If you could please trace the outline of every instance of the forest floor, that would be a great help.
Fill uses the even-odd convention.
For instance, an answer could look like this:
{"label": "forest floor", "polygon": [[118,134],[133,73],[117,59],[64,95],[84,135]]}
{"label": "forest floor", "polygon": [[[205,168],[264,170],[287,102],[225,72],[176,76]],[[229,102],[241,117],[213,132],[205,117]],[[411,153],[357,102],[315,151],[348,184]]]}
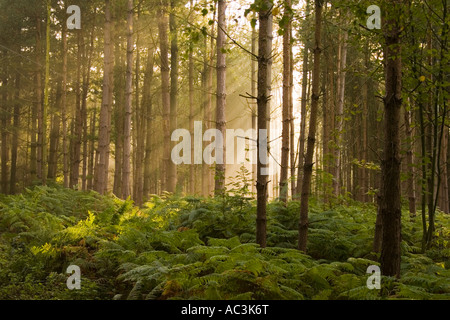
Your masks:
{"label": "forest floor", "polygon": [[[381,290],[367,288],[368,266],[378,264],[377,255],[371,252],[376,214],[374,205],[347,201],[328,207],[316,199],[311,201],[307,255],[296,250],[299,203],[292,200],[286,208],[279,202],[268,203],[267,249],[255,245],[255,224],[256,210],[254,200],[243,193],[231,194],[216,198],[188,197],[154,197],[141,208],[112,196],[101,196],[93,192],[84,192],[58,187],[37,186],[21,194],[12,196],[0,196],[0,299],[157,299],[207,299],[211,300],[276,299],[288,300],[311,299],[450,299],[450,216],[439,212],[436,217],[436,229],[433,247],[421,254],[422,223],[420,213],[412,219],[406,209],[403,214],[401,279],[381,277]],[[66,283],[70,275],[66,271],[69,265],[79,266],[81,273],[81,289],[69,290]]]}

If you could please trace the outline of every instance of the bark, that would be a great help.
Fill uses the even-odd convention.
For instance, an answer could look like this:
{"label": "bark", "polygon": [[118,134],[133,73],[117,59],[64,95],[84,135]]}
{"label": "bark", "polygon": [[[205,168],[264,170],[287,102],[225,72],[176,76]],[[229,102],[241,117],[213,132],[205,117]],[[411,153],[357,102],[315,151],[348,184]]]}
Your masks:
{"label": "bark", "polygon": [[320,89],[320,74],[321,44],[322,14],[322,8],[323,4],[322,0],[315,0],[315,36],[314,57],[314,61],[312,79],[311,112],[306,154],[305,161],[303,168],[303,178],[301,190],[301,200],[298,242],[298,249],[306,253],[308,230],[308,219],[309,201],[313,164],[313,159],[315,146],[318,108]]}
{"label": "bark", "polygon": [[62,28],[62,74],[61,85],[62,89],[61,104],[62,138],[63,167],[63,186],[68,189],[69,186],[69,154],[67,140],[67,106],[66,102],[67,92],[67,38],[66,29],[64,25]]}
{"label": "bark", "polygon": [[383,275],[400,277],[401,247],[401,201],[400,178],[400,166],[401,162],[399,154],[400,142],[399,132],[400,112],[402,105],[402,69],[401,58],[400,25],[397,18],[400,13],[401,0],[391,0],[389,8],[386,8],[387,19],[384,25],[385,39],[385,89],[386,95],[384,99],[385,121],[385,133],[384,158],[382,164],[382,195],[381,204],[382,230],[381,269]]}
{"label": "bark", "polygon": [[406,147],[406,169],[408,177],[407,182],[407,191],[409,207],[410,216],[415,217],[416,215],[416,206],[415,185],[414,181],[415,181],[414,169],[413,148],[413,137],[411,125],[411,111],[405,109],[404,118],[405,127]]}
{"label": "bark", "polygon": [[162,105],[162,110],[163,120],[162,118],[164,148],[163,146],[163,165],[161,183],[162,181],[162,191],[169,191],[169,171],[171,151],[170,148],[171,144],[170,123],[170,93],[169,89],[170,83],[170,69],[169,65],[168,40],[167,30],[168,28],[168,20],[165,10],[166,6],[164,3],[159,13],[159,21],[158,25],[159,29],[160,45],[161,73],[161,83]]}
{"label": "bark", "polygon": [[114,77],[113,72],[114,56],[112,48],[112,30],[111,7],[110,0],[105,0],[105,17],[104,40],[104,68],[103,87],[102,104],[99,117],[99,139],[98,146],[99,158],[96,170],[97,180],[95,184],[95,190],[102,194],[107,193],[109,166],[110,140],[112,99],[113,95],[113,85]]}
{"label": "bark", "polygon": [[71,151],[71,165],[70,182],[69,184],[71,188],[78,185],[79,175],[79,170],[81,159],[81,152],[82,134],[83,124],[82,120],[81,99],[81,87],[80,83],[82,63],[82,52],[84,48],[84,39],[80,29],[77,33],[77,68],[76,77],[75,92],[76,96],[74,132],[73,130],[72,135],[73,137],[71,143],[72,146]]}
{"label": "bark", "polygon": [[153,82],[154,54],[154,49],[152,46],[148,51],[148,55],[144,80],[143,95],[142,107],[145,108],[146,116],[145,118],[146,122],[146,133],[144,167],[144,183],[143,192],[146,199],[150,193],[156,193],[156,191],[153,187],[152,178],[153,174],[152,173],[153,141],[152,137],[153,129],[153,102],[151,90]]}
{"label": "bark", "polygon": [[[217,41],[217,88],[216,111],[216,129],[222,133],[223,141],[226,141],[226,117],[225,113],[226,107],[226,48],[226,38],[225,34],[226,30],[226,10],[227,4],[226,0],[218,0],[218,18]],[[226,152],[225,143],[221,146],[216,146],[216,156],[215,179],[215,194],[219,195],[224,193],[225,185],[225,158]],[[222,158],[219,158],[220,154]]]}
{"label": "bark", "polygon": [[271,4],[271,0],[266,0],[261,3],[261,7],[259,13],[259,38],[258,61],[258,94],[257,98],[258,110],[258,117],[257,121],[258,127],[258,145],[257,150],[258,154],[257,171],[257,207],[256,230],[256,242],[262,247],[266,247],[266,208],[268,192],[268,173],[267,150],[264,150],[268,143],[268,119],[270,115],[271,74],[272,60],[272,40],[273,20]]}
{"label": "bark", "polygon": [[342,35],[339,36],[338,63],[337,61],[338,68],[337,75],[338,73],[337,90],[337,113],[336,144],[334,158],[335,162],[334,166],[335,170],[335,173],[333,181],[333,187],[335,196],[338,197],[341,192],[341,170],[342,170],[341,166],[342,150],[341,152],[342,144],[342,138],[344,122],[344,107],[345,91],[346,71],[347,49],[347,44],[348,34],[345,30]]}
{"label": "bark", "polygon": [[[140,66],[141,62],[140,47],[140,37],[138,32],[136,36],[135,82],[135,110],[134,117],[136,125],[134,138],[136,141],[135,159],[134,178],[133,199],[137,205],[143,205],[143,195],[144,177],[143,172],[145,148],[145,130],[146,126],[145,115],[145,111],[141,105],[140,100]],[[138,3],[137,14],[137,21],[139,21],[140,13],[140,6]],[[140,28],[136,27],[137,31]]]}
{"label": "bark", "polygon": [[59,108],[61,104],[61,100],[62,92],[60,78],[57,85],[56,94],[56,102],[53,108],[52,114],[53,114],[51,123],[50,140],[49,152],[48,163],[48,174],[47,178],[51,180],[55,180],[57,172],[58,149],[60,132],[61,122],[61,118],[57,108]]}
{"label": "bark", "polygon": [[[304,46],[303,52],[302,75],[302,85],[301,108],[301,119],[300,126],[299,147],[298,172],[297,177],[296,196],[298,199],[302,192],[303,174],[303,168],[305,153],[306,122],[307,112],[306,106],[307,106],[308,97],[307,93],[308,87],[308,73],[309,53],[309,49],[307,41]],[[307,0],[306,5],[306,15],[309,15],[310,11],[310,2],[311,1]]]}
{"label": "bark", "polygon": [[44,97],[42,113],[42,128],[41,145],[42,149],[41,156],[42,154],[41,163],[41,174],[42,182],[45,186],[47,177],[48,169],[47,165],[48,160],[47,131],[47,122],[49,105],[50,85],[50,44],[51,14],[51,5],[50,0],[47,0],[46,3],[47,14],[46,25],[46,40],[45,63],[44,90]]}
{"label": "bark", "polygon": [[131,127],[132,105],[132,91],[133,47],[133,0],[127,0],[127,7],[128,14],[127,19],[127,41],[126,76],[126,83],[125,88],[126,92],[125,97],[124,116],[124,131],[122,175],[122,198],[127,199],[131,193],[131,180],[130,182],[131,174]]}
{"label": "bark", "polygon": [[21,76],[18,71],[15,76],[15,88],[14,99],[15,101],[13,115],[13,128],[14,130],[12,135],[11,150],[11,160],[10,183],[10,191],[9,189],[10,194],[16,194],[17,170],[18,148],[18,142],[20,130],[21,121],[20,120],[20,115],[21,107],[20,98],[21,80]]}
{"label": "bark", "polygon": [[[3,64],[3,73],[1,81],[2,82],[1,91],[2,100],[1,103],[1,127],[1,167],[1,193],[8,194],[8,172],[9,150],[8,145],[9,135],[7,129],[9,125],[9,115],[10,111],[8,107],[8,69],[7,64]],[[5,56],[2,58],[6,60],[8,57],[5,50]]]}
{"label": "bark", "polygon": [[291,86],[290,82],[291,80],[291,48],[290,41],[291,43],[289,28],[290,30],[290,15],[289,11],[291,6],[291,0],[284,1],[285,6],[284,11],[285,9],[284,15],[286,19],[289,19],[289,23],[285,27],[283,38],[283,73],[282,106],[282,140],[281,157],[280,180],[280,201],[287,203],[288,185],[289,156],[290,146],[290,130],[291,120],[290,118],[291,114],[290,110],[291,106],[290,90]]}
{"label": "bark", "polygon": [[[257,93],[257,60],[252,56],[251,67],[251,93],[252,97],[256,97]],[[252,34],[251,51],[256,57],[257,53],[257,41],[258,37],[255,26],[252,26]],[[257,127],[257,107],[252,102],[251,113],[252,128],[256,133]],[[256,192],[257,170],[257,163],[252,163],[252,192],[254,193]]]}
{"label": "bark", "polygon": [[[35,121],[33,121],[34,130],[33,132],[37,133],[37,138],[32,136],[31,143],[32,141],[31,159],[32,163],[31,174],[37,179],[41,180],[42,168],[42,108],[43,104],[42,97],[42,78],[41,57],[40,57],[42,49],[41,38],[41,21],[39,16],[36,19],[36,66],[35,81],[36,79],[35,88],[35,116],[37,116],[33,119],[37,119],[37,131]],[[33,168],[34,163],[37,165]],[[33,139],[34,141],[34,147],[33,144]]]}
{"label": "bark", "polygon": [[[188,66],[189,105],[189,129],[192,137],[194,134],[194,116],[195,118],[194,110],[195,106],[194,105],[194,70],[193,47],[192,42],[189,47]],[[189,167],[189,190],[190,194],[196,194],[195,181],[195,173],[196,165],[194,165],[194,145],[192,142],[191,147],[191,164]],[[193,0],[190,0],[190,5],[191,11],[191,15],[193,11]]]}
{"label": "bark", "polygon": [[97,108],[94,104],[93,112],[91,120],[90,128],[89,147],[88,165],[87,174],[87,190],[91,190],[93,189],[94,181],[95,150],[95,143],[96,123]]}

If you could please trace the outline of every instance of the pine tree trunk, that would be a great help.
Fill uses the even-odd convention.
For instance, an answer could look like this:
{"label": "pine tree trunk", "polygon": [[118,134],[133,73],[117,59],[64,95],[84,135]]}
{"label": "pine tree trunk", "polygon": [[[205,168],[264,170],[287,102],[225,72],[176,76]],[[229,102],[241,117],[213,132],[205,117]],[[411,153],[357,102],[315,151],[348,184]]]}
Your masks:
{"label": "pine tree trunk", "polygon": [[405,127],[406,145],[407,143],[406,150],[406,170],[408,175],[407,184],[407,190],[409,206],[409,211],[411,216],[414,217],[416,216],[416,206],[415,185],[414,180],[415,182],[414,168],[413,163],[414,165],[413,154],[413,137],[411,125],[411,111],[405,109],[404,118]]}
{"label": "pine tree trunk", "polygon": [[[146,123],[145,118],[145,111],[141,105],[139,96],[140,92],[140,66],[141,62],[140,49],[140,39],[138,32],[136,36],[135,82],[135,114],[134,116],[136,125],[135,132],[135,142],[136,146],[135,155],[134,182],[133,193],[133,199],[138,206],[143,204],[144,196],[143,192],[144,178],[143,171],[145,148],[145,127]],[[137,14],[137,21],[139,21],[140,13],[140,6],[138,3]],[[134,30],[139,31],[138,26]]]}
{"label": "pine tree trunk", "polygon": [[[308,72],[309,54],[309,50],[308,43],[305,43],[303,51],[302,78],[301,112],[300,132],[299,141],[298,171],[297,178],[296,194],[296,198],[299,199],[302,192],[303,174],[303,167],[305,159],[305,145],[307,113],[307,105],[308,97],[307,93],[308,85]],[[307,0],[306,5],[306,15],[309,15],[310,11],[310,2],[311,1]]]}
{"label": "pine tree trunk", "polygon": [[[251,67],[251,93],[252,97],[256,97],[257,93],[257,62],[256,58],[252,56]],[[258,35],[255,27],[253,24],[252,29],[252,34],[251,51],[255,57],[257,54],[257,45]],[[253,105],[256,104],[252,101],[251,114],[252,128],[256,133],[257,129],[257,106]],[[257,169],[257,163],[252,163],[252,193],[256,193]]]}
{"label": "pine tree trunk", "polygon": [[114,77],[113,73],[114,55],[112,48],[112,35],[113,33],[112,28],[111,7],[110,0],[105,0],[105,14],[104,43],[104,66],[103,89],[102,104],[99,117],[99,139],[98,144],[99,160],[96,166],[96,172],[97,180],[95,184],[95,190],[104,195],[107,191],[108,183],[109,165],[111,118],[111,111],[113,99],[113,85]]}
{"label": "pine tree trunk", "polygon": [[124,116],[124,131],[122,175],[122,198],[127,199],[131,193],[131,186],[130,182],[131,176],[131,127],[132,105],[132,84],[133,54],[133,0],[127,0],[127,7],[128,14],[127,21],[127,51],[126,74],[126,81],[125,88],[126,92],[125,97]]}
{"label": "pine tree trunk", "polygon": [[[288,176],[289,162],[290,140],[290,127],[291,123],[290,114],[291,100],[290,96],[291,90],[290,91],[291,86],[290,82],[291,78],[291,42],[289,29],[290,27],[290,21],[285,28],[283,36],[283,68],[282,111],[282,140],[281,157],[280,180],[280,200],[286,204],[288,191]],[[290,15],[289,11],[291,6],[291,0],[284,1],[284,17],[289,20],[290,20]]]}
{"label": "pine tree trunk", "polygon": [[80,29],[77,33],[77,68],[76,77],[75,92],[76,96],[75,113],[75,121],[74,130],[72,133],[72,139],[71,143],[72,147],[71,158],[70,164],[71,162],[70,187],[72,188],[78,184],[79,176],[79,170],[81,159],[81,145],[83,124],[82,122],[81,99],[81,89],[80,80],[81,76],[82,60],[82,53],[84,46],[84,39]]}
{"label": "pine tree trunk", "polygon": [[305,161],[303,167],[303,178],[301,190],[301,200],[298,243],[298,249],[306,253],[308,230],[308,219],[309,201],[313,164],[313,160],[316,136],[317,118],[320,90],[320,72],[321,44],[322,12],[323,0],[315,0],[315,36],[314,61],[312,79],[311,112],[306,154]]}
{"label": "pine tree trunk", "polygon": [[258,108],[258,117],[257,121],[258,125],[257,170],[257,182],[256,186],[257,192],[257,207],[256,230],[256,242],[262,247],[266,247],[266,208],[268,193],[268,174],[269,168],[267,151],[268,147],[268,120],[270,116],[271,75],[272,59],[272,42],[273,18],[271,10],[271,0],[266,0],[261,3],[261,7],[259,13],[259,38],[258,61],[258,94],[257,98]]}
{"label": "pine tree trunk", "polygon": [[21,123],[20,118],[20,111],[21,107],[20,98],[21,80],[21,76],[18,71],[15,76],[15,91],[14,96],[15,104],[14,102],[13,125],[13,132],[11,146],[11,160],[10,183],[10,191],[9,189],[10,194],[16,194],[17,170],[18,148],[18,142],[20,131],[20,127]]}
{"label": "pine tree trunk", "polygon": [[41,43],[41,23],[39,15],[36,19],[36,35],[35,58],[35,88],[33,108],[32,113],[32,118],[31,139],[30,156],[30,176],[32,183],[40,177],[41,168],[40,163],[40,156],[38,153],[40,149],[38,144],[39,136],[39,120],[41,112],[42,104],[42,89],[41,50],[42,52]]}
{"label": "pine tree trunk", "polygon": [[[1,127],[2,125],[1,132],[1,193],[8,194],[8,177],[9,145],[8,141],[9,139],[8,129],[9,123],[8,123],[10,111],[8,107],[8,64],[3,64],[3,76],[1,80],[2,84],[1,89],[1,94],[2,98],[1,105]],[[8,57],[5,50],[3,59],[7,61]]]}
{"label": "pine tree trunk", "polygon": [[[194,134],[194,116],[195,118],[194,110],[195,106],[194,105],[194,66],[193,51],[194,47],[191,42],[189,46],[188,61],[188,69],[189,103],[189,129],[192,137]],[[195,172],[196,166],[194,163],[194,145],[192,142],[191,147],[191,164],[189,167],[189,194],[196,194],[195,181]],[[193,1],[194,0],[190,0],[190,14],[192,14],[194,8]]]}
{"label": "pine tree trunk", "polygon": [[95,161],[94,163],[95,157],[95,143],[96,123],[97,108],[94,104],[93,112],[91,120],[90,131],[89,152],[88,162],[87,177],[87,190],[92,190],[94,185],[94,169]]}
{"label": "pine tree trunk", "polygon": [[335,172],[333,183],[333,187],[335,196],[338,197],[341,192],[341,173],[344,169],[341,167],[342,151],[341,152],[342,144],[342,138],[344,126],[344,104],[345,92],[346,70],[347,45],[348,33],[344,31],[344,34],[339,36],[338,63],[337,61],[338,68],[337,75],[338,73],[337,90],[337,117],[336,140],[336,144],[334,158],[335,162],[334,166]]}
{"label": "pine tree trunk", "polygon": [[94,39],[93,28],[90,34],[90,42],[89,49],[86,54],[86,49],[83,50],[84,54],[84,58],[83,60],[87,62],[85,68],[83,68],[83,78],[82,91],[81,114],[83,133],[82,139],[83,145],[83,151],[82,160],[83,164],[82,169],[82,190],[87,190],[87,170],[88,162],[87,164],[88,152],[88,124],[87,103],[88,93],[90,84],[90,80],[92,60],[92,54],[94,43]]}
{"label": "pine tree trunk", "polygon": [[[225,113],[226,107],[226,55],[225,51],[226,39],[225,35],[226,29],[226,9],[227,5],[226,0],[218,0],[218,7],[217,52],[217,88],[216,111],[216,129],[222,133],[223,141],[226,141],[226,117]],[[225,186],[225,161],[226,147],[224,142],[221,146],[216,144],[216,157],[215,180],[215,194],[218,195],[223,194]]]}
{"label": "pine tree trunk", "polygon": [[158,28],[159,26],[160,48],[161,70],[161,83],[162,105],[162,112],[163,120],[162,118],[163,133],[164,137],[163,138],[164,143],[163,150],[163,169],[161,173],[162,191],[169,191],[169,171],[171,151],[170,148],[171,144],[170,123],[170,93],[169,89],[170,83],[170,69],[169,65],[168,40],[167,30],[168,28],[168,21],[166,13],[167,4],[163,4],[163,6],[160,10]]}
{"label": "pine tree trunk", "polygon": [[62,89],[61,104],[62,138],[63,167],[63,186],[68,189],[69,185],[69,154],[67,140],[67,105],[66,101],[67,93],[67,40],[66,27],[63,25],[61,35],[62,33],[62,74],[61,85]]}
{"label": "pine tree trunk", "polygon": [[383,29],[385,33],[385,87],[386,95],[384,99],[385,116],[384,159],[382,163],[382,197],[381,205],[382,229],[381,268],[383,275],[400,277],[401,247],[401,202],[400,179],[400,166],[401,162],[399,153],[400,145],[399,131],[400,113],[402,105],[402,75],[400,31],[401,29],[398,20],[400,13],[401,0],[391,0],[389,8],[385,11],[387,17]]}
{"label": "pine tree trunk", "polygon": [[144,183],[143,192],[146,199],[150,193],[156,193],[153,187],[152,174],[152,167],[153,147],[152,130],[153,132],[153,113],[152,98],[151,89],[153,82],[154,54],[154,48],[152,47],[148,49],[148,54],[146,68],[144,81],[143,96],[143,102],[142,104],[146,111],[146,134],[144,166]]}
{"label": "pine tree trunk", "polygon": [[51,4],[50,0],[47,0],[46,3],[47,16],[46,23],[46,40],[45,63],[44,90],[44,97],[42,113],[42,128],[41,145],[42,149],[41,154],[41,174],[42,182],[45,186],[47,177],[48,152],[47,141],[47,117],[49,106],[50,84],[50,49],[51,9]]}

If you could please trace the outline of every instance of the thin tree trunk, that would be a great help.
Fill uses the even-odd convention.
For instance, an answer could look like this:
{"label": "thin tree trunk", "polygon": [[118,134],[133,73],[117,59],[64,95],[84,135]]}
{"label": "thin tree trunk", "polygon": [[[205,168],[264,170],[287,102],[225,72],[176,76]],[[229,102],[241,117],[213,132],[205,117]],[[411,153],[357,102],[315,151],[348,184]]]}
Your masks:
{"label": "thin tree trunk", "polygon": [[152,137],[153,125],[153,116],[152,95],[151,91],[153,80],[154,56],[154,48],[152,47],[148,49],[148,54],[146,68],[144,81],[143,96],[143,107],[146,108],[146,134],[144,166],[144,183],[143,192],[146,199],[151,192],[156,193],[156,190],[154,190],[152,180],[152,167],[153,147],[152,143],[153,141]]}
{"label": "thin tree trunk", "polygon": [[272,59],[273,20],[271,4],[271,0],[266,0],[261,3],[261,7],[259,13],[259,38],[258,61],[258,94],[257,98],[258,110],[258,121],[257,174],[257,182],[256,186],[257,192],[257,207],[256,230],[256,242],[262,247],[266,247],[266,208],[268,193],[268,175],[269,167],[267,151],[268,151],[268,120],[270,116],[271,75]]}
{"label": "thin tree trunk", "polygon": [[282,140],[281,157],[280,180],[280,201],[287,203],[288,187],[289,154],[290,148],[290,130],[291,120],[290,118],[291,114],[290,110],[291,106],[290,90],[291,86],[290,82],[291,78],[291,42],[289,29],[291,24],[289,11],[291,6],[291,0],[286,0],[284,3],[284,18],[290,20],[285,27],[283,35],[283,87],[282,94],[283,92],[282,105]]}
{"label": "thin tree trunk", "polygon": [[[252,97],[256,97],[257,93],[257,60],[253,57],[257,55],[257,42],[258,36],[255,25],[252,25],[251,44],[251,52],[255,55],[251,57],[251,93]],[[251,113],[252,128],[256,133],[257,127],[257,106],[253,105],[255,104],[252,100]],[[257,163],[252,163],[252,193],[256,193],[257,169]]]}
{"label": "thin tree trunk", "polygon": [[[216,129],[220,131],[223,137],[223,141],[226,141],[225,135],[226,133],[226,117],[225,113],[226,105],[226,55],[225,51],[226,39],[225,35],[226,29],[226,9],[227,5],[226,0],[218,0],[218,7],[217,52],[217,88],[216,111]],[[221,146],[216,144],[216,158],[215,181],[215,194],[218,195],[223,194],[225,186],[225,157],[226,151],[225,142]]]}
{"label": "thin tree trunk", "polygon": [[400,178],[400,166],[401,162],[399,154],[400,143],[399,132],[400,111],[402,106],[402,75],[400,30],[401,30],[397,17],[401,16],[400,13],[402,2],[401,0],[391,0],[389,8],[385,11],[387,17],[383,29],[385,33],[385,87],[386,95],[384,99],[385,119],[385,132],[384,159],[382,163],[382,197],[381,205],[382,227],[381,269],[383,275],[400,277],[401,247],[401,201]]}
{"label": "thin tree trunk", "polygon": [[94,181],[94,168],[95,162],[94,164],[95,150],[95,143],[96,123],[97,107],[94,105],[92,117],[91,122],[90,132],[89,149],[89,157],[88,161],[87,178],[87,187],[88,191],[93,189]]}
{"label": "thin tree trunk", "polygon": [[[171,38],[170,49],[171,53],[170,58],[170,121],[169,129],[170,127],[169,138],[169,146],[172,146],[170,137],[171,133],[177,129],[177,111],[178,81],[178,48],[177,25],[175,16],[174,11],[176,0],[171,0],[171,12],[169,16],[169,25]],[[168,191],[173,193],[176,192],[177,182],[177,166],[168,158]]]}
{"label": "thin tree trunk", "polygon": [[114,77],[113,73],[114,55],[112,48],[112,28],[111,7],[110,0],[105,0],[105,17],[104,42],[104,66],[103,89],[102,104],[100,112],[99,125],[99,140],[98,145],[99,159],[96,168],[96,172],[97,180],[95,184],[95,190],[103,195],[107,192],[109,167],[110,141],[111,119],[111,112],[113,97],[113,83]]}
{"label": "thin tree trunk", "polygon": [[47,0],[46,3],[47,14],[46,25],[46,40],[45,63],[44,92],[44,99],[42,107],[42,128],[41,145],[42,149],[41,156],[42,154],[41,163],[41,174],[42,182],[45,186],[46,183],[47,175],[48,148],[47,150],[47,117],[49,106],[50,84],[50,47],[51,9],[51,4],[50,0]]}
{"label": "thin tree trunk", "polygon": [[123,151],[122,180],[122,198],[127,199],[131,193],[131,186],[130,182],[131,174],[131,127],[132,105],[132,84],[133,54],[133,0],[127,0],[127,7],[128,14],[127,21],[127,57],[126,80],[125,88],[126,88],[125,103],[124,134]]}
{"label": "thin tree trunk", "polygon": [[14,129],[12,137],[11,148],[11,160],[10,183],[10,194],[16,194],[17,170],[18,148],[18,142],[21,122],[20,119],[21,104],[20,100],[21,76],[18,71],[15,76],[15,91],[14,96],[15,104],[14,102],[13,125],[13,129]]}
{"label": "thin tree trunk", "polygon": [[81,159],[82,128],[83,129],[81,102],[81,85],[80,87],[81,69],[83,64],[82,59],[82,53],[84,50],[84,39],[82,35],[82,31],[78,29],[77,34],[77,69],[76,76],[75,93],[76,95],[74,129],[72,132],[73,137],[71,143],[72,147],[71,158],[71,162],[70,187],[72,188],[78,184],[79,176],[79,170]]}
{"label": "thin tree trunk", "polygon": [[170,69],[169,65],[168,40],[167,30],[168,28],[168,21],[166,11],[167,4],[163,3],[159,13],[159,21],[158,25],[159,29],[160,45],[161,73],[161,83],[162,105],[162,115],[163,117],[162,122],[164,138],[163,139],[164,143],[163,150],[163,169],[161,173],[162,175],[162,191],[169,191],[169,171],[171,151],[170,150],[171,143],[170,126],[170,93],[169,89],[170,83]]}
{"label": "thin tree trunk", "polygon": [[406,147],[406,170],[408,175],[407,186],[407,190],[409,205],[409,211],[411,216],[414,217],[416,216],[416,202],[415,189],[415,185],[414,180],[415,182],[414,168],[413,163],[414,165],[413,154],[413,137],[411,125],[411,111],[405,109],[404,118],[405,125]]}
{"label": "thin tree trunk", "polygon": [[321,47],[322,12],[322,8],[323,4],[322,0],[315,0],[315,37],[314,58],[314,62],[312,78],[311,113],[307,147],[305,162],[303,168],[303,178],[301,190],[301,200],[298,243],[298,249],[306,253],[308,230],[308,221],[309,201],[313,164],[314,149],[316,137],[317,118],[320,90],[320,61],[322,48]]}
{"label": "thin tree trunk", "polygon": [[67,93],[67,38],[66,29],[64,25],[62,28],[62,76],[61,83],[62,89],[61,104],[62,138],[63,167],[63,186],[68,189],[69,186],[69,160],[67,138],[67,105],[66,101]]}
{"label": "thin tree trunk", "polygon": [[85,68],[83,68],[83,80],[82,91],[81,114],[83,130],[83,139],[82,137],[83,145],[83,154],[82,159],[83,163],[82,170],[82,190],[87,190],[87,170],[88,162],[87,164],[88,152],[88,124],[87,103],[87,99],[90,81],[92,54],[94,43],[94,39],[93,28],[90,35],[90,43],[86,58],[86,50],[82,50],[85,52],[84,60],[88,59],[87,60],[87,64]]}
{"label": "thin tree trunk", "polygon": [[[193,50],[194,46],[193,46],[192,41],[189,46],[188,61],[188,79],[189,85],[188,83],[189,89],[189,129],[192,136],[194,135],[194,116],[195,118],[194,110],[195,106],[194,105],[194,67]],[[194,158],[194,145],[192,142],[191,147],[191,164],[189,167],[189,190],[190,194],[195,194],[196,189],[195,186],[195,171],[196,167],[193,160]],[[190,0],[190,14],[192,14],[194,8],[193,4],[193,0]]]}
{"label": "thin tree trunk", "polygon": [[[9,145],[8,141],[9,139],[8,129],[9,123],[9,115],[10,111],[8,107],[8,69],[8,65],[6,62],[3,66],[3,73],[1,91],[2,98],[1,117],[1,156],[1,193],[8,194],[8,177]],[[7,53],[5,50],[3,59],[7,60],[8,58]]]}
{"label": "thin tree trunk", "polygon": [[342,146],[342,138],[344,126],[344,103],[345,93],[346,71],[347,49],[347,45],[348,33],[345,31],[343,31],[343,35],[340,34],[339,39],[338,59],[337,66],[338,64],[337,99],[337,117],[336,140],[336,145],[334,158],[335,160],[334,169],[335,167],[335,174],[333,182],[333,187],[335,196],[338,197],[341,192],[341,173],[343,169],[341,166],[342,152],[341,150]]}
{"label": "thin tree trunk", "polygon": [[[42,49],[41,46],[41,22],[40,17],[36,17],[36,71],[35,102],[36,114],[35,114],[37,121],[37,131],[36,128],[36,124],[34,124],[34,129],[37,134],[37,140],[36,142],[36,137],[33,137],[32,138],[32,148],[31,152],[32,162],[32,167],[34,162],[36,163],[36,168],[31,168],[31,174],[35,176],[35,179],[41,180],[42,168],[42,102],[42,76],[41,57],[40,57]],[[33,150],[33,138],[34,138],[34,146],[35,150]]]}
{"label": "thin tree trunk", "polygon": [[[305,159],[305,145],[307,113],[307,109],[306,109],[308,97],[307,93],[308,85],[308,74],[309,52],[309,48],[308,43],[305,42],[303,52],[302,77],[302,85],[301,108],[301,119],[300,126],[299,147],[298,166],[297,183],[296,192],[296,196],[298,199],[302,192],[303,174],[303,167]],[[307,0],[306,5],[306,15],[308,16],[310,12],[310,2],[311,1]]]}

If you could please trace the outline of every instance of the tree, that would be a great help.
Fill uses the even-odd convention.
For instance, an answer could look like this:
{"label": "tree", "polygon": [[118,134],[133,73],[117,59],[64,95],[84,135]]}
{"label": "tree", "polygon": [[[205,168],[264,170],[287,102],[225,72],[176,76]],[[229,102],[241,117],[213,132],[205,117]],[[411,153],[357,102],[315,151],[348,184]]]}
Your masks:
{"label": "tree", "polygon": [[287,202],[288,186],[289,153],[290,149],[290,138],[291,114],[290,110],[291,106],[291,48],[290,27],[291,25],[290,20],[291,0],[284,1],[284,11],[285,27],[283,35],[283,91],[282,114],[282,140],[281,159],[280,182],[280,200],[285,203]]}
{"label": "tree", "polygon": [[[218,0],[218,8],[217,51],[217,89],[216,112],[216,129],[220,131],[225,142],[226,126],[226,116],[225,114],[226,106],[226,34],[225,36],[226,28],[226,10],[227,4],[226,0]],[[215,195],[223,194],[225,186],[225,156],[226,152],[225,143],[220,146],[216,146],[216,154],[215,191]]]}
{"label": "tree", "polygon": [[303,178],[301,190],[301,201],[299,226],[298,249],[306,253],[308,230],[308,215],[310,190],[313,166],[314,144],[315,146],[318,107],[320,91],[320,73],[321,43],[322,12],[323,2],[322,0],[315,0],[315,36],[314,57],[314,61],[312,77],[312,85],[311,108],[310,122],[305,160],[303,168]]}
{"label": "tree", "polygon": [[258,71],[257,96],[258,116],[257,123],[258,131],[257,154],[257,180],[256,184],[257,194],[256,242],[262,247],[266,247],[266,207],[268,186],[268,163],[267,158],[268,136],[267,132],[268,126],[268,119],[270,116],[270,103],[271,77],[272,55],[272,30],[273,26],[272,5],[272,1],[266,0],[261,3],[259,10],[259,29],[258,52]]}
{"label": "tree", "polygon": [[158,24],[160,45],[161,78],[162,111],[163,118],[162,120],[163,124],[164,140],[163,158],[162,183],[162,190],[166,191],[170,191],[169,184],[169,177],[170,155],[171,138],[170,133],[170,90],[169,92],[170,84],[170,68],[169,64],[168,41],[167,28],[168,30],[168,19],[165,11],[166,5],[163,0],[161,2],[161,7],[159,13],[159,20]]}
{"label": "tree", "polygon": [[400,277],[401,247],[401,202],[400,179],[400,168],[401,160],[399,155],[400,141],[399,128],[400,116],[400,112],[402,105],[402,79],[401,46],[400,36],[402,25],[398,18],[401,16],[402,4],[402,0],[391,0],[386,3],[385,11],[386,13],[386,19],[383,25],[385,44],[384,50],[385,54],[385,91],[384,104],[385,118],[384,155],[381,174],[382,184],[382,198],[381,205],[382,227],[382,242],[380,262],[381,262],[381,270],[383,275]]}
{"label": "tree", "polygon": [[113,99],[113,83],[114,79],[113,68],[114,60],[112,38],[113,31],[112,30],[111,7],[110,0],[105,0],[105,17],[104,40],[104,66],[103,87],[102,104],[100,112],[99,125],[99,140],[98,144],[99,154],[99,161],[96,167],[96,182],[94,187],[96,191],[102,194],[106,193],[108,180],[109,166],[111,118],[111,111]]}
{"label": "tree", "polygon": [[[169,17],[170,39],[171,37],[170,46],[170,98],[170,124],[169,126],[170,130],[169,134],[177,129],[177,109],[178,99],[177,101],[178,93],[178,78],[179,74],[178,67],[178,47],[177,24],[175,15],[176,1],[172,0],[170,1],[171,9]],[[176,191],[177,181],[177,168],[173,162],[169,159],[168,162],[168,184],[167,191],[174,193]],[[170,141],[168,145],[172,145]]]}

